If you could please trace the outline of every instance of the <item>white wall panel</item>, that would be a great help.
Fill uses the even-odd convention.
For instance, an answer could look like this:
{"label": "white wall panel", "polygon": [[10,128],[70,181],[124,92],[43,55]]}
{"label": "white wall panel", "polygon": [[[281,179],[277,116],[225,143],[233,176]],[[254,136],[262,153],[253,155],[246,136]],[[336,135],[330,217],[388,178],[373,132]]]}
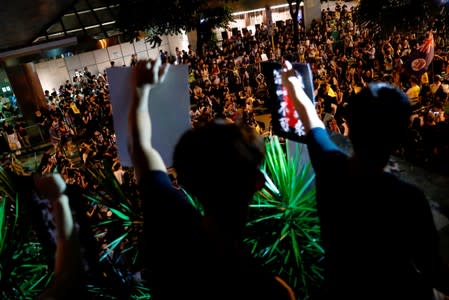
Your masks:
{"label": "white wall panel", "polygon": [[103,73],[105,69],[110,67],[110,62],[108,61],[109,62],[105,62],[97,64],[98,69],[98,73],[99,72]]}
{"label": "white wall panel", "polygon": [[65,62],[66,65],[68,70],[82,69],[82,67],[80,57],[79,55],[76,55],[72,56],[68,56],[64,58]]}
{"label": "white wall panel", "polygon": [[121,67],[126,64],[125,63],[125,62],[123,57],[120,57],[116,59],[111,60],[114,61],[115,65],[115,67]]}
{"label": "white wall panel", "polygon": [[156,59],[159,55],[159,50],[156,48],[148,50],[148,55],[150,59]]}
{"label": "white wall panel", "polygon": [[43,91],[46,90],[52,91],[53,88],[58,89],[60,85],[64,84],[66,80],[71,80],[67,69],[65,60],[62,58],[59,59],[51,60],[44,62],[35,64],[36,71],[40,80]]}
{"label": "white wall panel", "polygon": [[124,43],[120,44],[122,54],[124,57],[129,56],[130,56],[135,53],[134,47],[133,43],[126,42],[128,43]]}
{"label": "white wall panel", "polygon": [[110,61],[114,61],[116,67],[129,66],[130,64],[131,54],[136,53],[139,60],[149,58],[154,59],[159,56],[160,50],[164,51],[168,51],[169,55],[175,55],[175,48],[178,47],[183,50],[187,50],[188,40],[187,35],[178,35],[176,36],[166,36],[162,37],[162,42],[160,47],[151,48],[152,44],[149,44],[142,40],[132,43],[125,43],[102,49],[95,50],[79,54],[80,55],[69,56],[62,59],[53,60],[36,64],[36,68],[39,77],[42,83],[42,87],[51,91],[54,87],[56,89],[67,80],[72,80],[76,70],[82,72],[85,66],[93,74],[103,73],[107,68],[111,67]]}
{"label": "white wall panel", "polygon": [[149,58],[148,53],[147,51],[142,51],[144,52],[138,52],[137,55],[137,59],[140,60],[148,59]]}
{"label": "white wall panel", "polygon": [[97,64],[107,62],[111,61],[110,60],[109,55],[107,50],[106,48],[104,49],[98,49],[93,51],[94,56]]}
{"label": "white wall panel", "polygon": [[96,64],[95,58],[93,53],[94,52],[91,51],[87,52],[79,54],[80,60],[82,66],[87,66]]}
{"label": "white wall panel", "polygon": [[137,53],[142,52],[147,50],[147,48],[146,44],[144,40],[139,40],[141,41],[134,42],[134,46],[135,50]]}
{"label": "white wall panel", "polygon": [[110,60],[114,60],[122,58],[123,54],[122,56],[121,46],[119,45],[113,45],[115,46],[108,47],[107,50],[109,54]]}

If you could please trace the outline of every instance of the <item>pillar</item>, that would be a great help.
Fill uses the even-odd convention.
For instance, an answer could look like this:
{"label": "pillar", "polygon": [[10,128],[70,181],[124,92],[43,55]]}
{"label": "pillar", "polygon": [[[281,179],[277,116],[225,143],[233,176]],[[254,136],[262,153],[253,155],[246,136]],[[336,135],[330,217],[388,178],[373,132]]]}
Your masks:
{"label": "pillar", "polygon": [[189,45],[191,45],[192,49],[192,50],[197,51],[197,31],[195,30],[191,30],[193,31],[187,32],[187,36]]}
{"label": "pillar", "polygon": [[319,0],[304,0],[304,22],[306,30],[307,31],[311,29],[312,20],[322,21],[321,20],[321,1]]}
{"label": "pillar", "polygon": [[30,121],[34,121],[34,113],[38,108],[47,109],[47,102],[44,96],[43,88],[42,87],[33,63],[27,63],[8,67],[5,69],[14,93],[16,97],[18,105],[25,119]]}

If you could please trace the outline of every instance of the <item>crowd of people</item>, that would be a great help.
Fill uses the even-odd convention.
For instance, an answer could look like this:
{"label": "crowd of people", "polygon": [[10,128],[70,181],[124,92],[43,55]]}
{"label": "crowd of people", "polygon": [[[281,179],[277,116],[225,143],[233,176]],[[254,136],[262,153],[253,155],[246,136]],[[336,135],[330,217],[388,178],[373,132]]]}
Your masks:
{"label": "crowd of people", "polygon": [[[205,46],[200,57],[192,48],[178,49],[172,57],[161,51],[161,64],[188,64],[192,128],[200,130],[206,124],[223,119],[232,124],[246,124],[262,137],[270,134],[270,125],[257,120],[257,115],[263,113],[270,96],[261,65],[264,61],[301,62],[310,64],[314,79],[316,120],[311,111],[301,106],[309,114],[302,117],[308,133],[313,130],[317,144],[321,146],[317,128],[352,138],[349,101],[354,95],[366,95],[366,89],[373,89],[372,84],[384,82],[402,92],[413,109],[413,114],[406,121],[405,140],[393,150],[417,163],[429,163],[449,167],[449,131],[448,122],[449,66],[446,40],[438,32],[438,21],[429,20],[422,26],[422,33],[397,33],[378,39],[369,29],[359,26],[353,21],[352,12],[344,6],[335,11],[323,10],[321,22],[314,21],[309,31],[301,30],[299,44],[294,43],[291,21],[274,24],[272,38],[266,24],[260,24],[255,32],[246,30],[221,41],[221,45]],[[164,190],[154,190],[178,201],[167,186],[166,177],[157,172],[165,172],[165,167],[152,152],[145,152],[141,141],[134,143],[134,169],[121,166],[118,156],[114,131],[107,73],[92,74],[86,67],[83,72],[68,80],[53,92],[45,91],[48,107],[36,111],[35,118],[46,138],[53,146],[43,157],[37,172],[44,175],[52,173],[56,168],[66,183],[79,186],[84,190],[95,190],[99,184],[83,171],[92,167],[109,167],[120,185],[132,190],[140,188],[146,196],[156,193],[143,188],[141,179],[155,187],[163,181]],[[183,153],[178,153],[179,182],[192,188],[204,202],[215,232],[189,227],[183,229],[186,235],[176,234],[186,245],[195,240],[217,252],[217,245],[199,240],[191,233],[231,235],[225,237],[235,239],[241,227],[229,232],[222,231],[223,221],[215,206],[209,202],[211,189],[188,178],[189,165]],[[355,150],[359,155],[380,156],[380,161],[374,166],[362,159],[364,169],[384,167],[385,159],[393,149],[381,147],[390,137],[388,121],[374,103],[362,106],[365,111],[360,111],[359,128],[369,128],[363,135],[369,135],[377,141],[369,146],[387,153],[374,153],[360,146]],[[406,65],[413,49],[419,46],[430,30],[435,37],[435,55],[431,68],[418,78],[406,73]],[[32,149],[22,121],[13,125],[3,122],[5,149],[19,156],[24,147]],[[291,292],[283,280],[264,277],[260,279],[267,284],[260,292],[285,294],[287,300]],[[173,295],[181,291],[170,286],[167,275],[157,261],[151,261],[160,267],[160,278],[155,278],[161,288],[157,293]],[[86,214],[105,220],[113,215],[107,207],[86,208]],[[201,251],[193,255],[202,261],[201,268],[210,271],[209,263],[217,263],[216,258],[224,253],[215,252],[206,259],[198,256]],[[335,280],[330,286],[331,292],[340,295],[348,291],[344,286],[335,286],[339,274],[331,272],[329,276]],[[191,136],[182,145],[193,155],[199,155],[191,144],[197,137]],[[245,194],[228,195],[247,203],[247,198],[257,190],[253,187]],[[176,255],[164,249],[152,250],[155,258]],[[158,239],[171,245],[169,241],[149,227],[150,239]],[[211,131],[197,133],[203,138],[224,129],[217,125]],[[323,230],[325,243],[332,243],[331,231],[326,226]],[[191,281],[186,280],[183,291],[195,296]],[[221,287],[211,283],[210,288],[195,299],[207,298],[207,293]],[[223,186],[216,187],[224,191],[230,176],[218,180]],[[343,254],[332,244],[326,245],[331,253]],[[170,227],[173,231],[181,229],[186,220],[180,215],[179,227]],[[187,270],[196,267],[178,259],[179,263]],[[139,63],[134,56],[129,66],[138,69]],[[242,138],[239,134],[230,130],[228,138]],[[226,252],[234,240],[221,244]],[[236,257],[231,255],[224,260],[232,265]],[[198,173],[194,177],[208,183],[207,178]],[[342,270],[337,261],[332,260],[334,270]],[[243,174],[251,174],[254,185],[258,182],[248,168]],[[314,165],[320,174],[330,175],[317,166],[317,160]],[[175,275],[188,278],[189,274],[183,271]],[[347,179],[354,176],[346,165]],[[247,288],[245,296],[251,295],[256,290]],[[400,120],[402,111],[398,108],[394,111]],[[99,236],[98,243],[105,245],[104,237]],[[411,195],[414,188],[402,187]],[[243,287],[242,282],[233,282],[235,287]],[[153,214],[153,220],[167,223]],[[292,94],[296,94],[294,84],[289,88]],[[360,194],[349,192],[352,200]],[[236,220],[244,220],[241,214],[236,214]],[[422,198],[417,197],[416,205],[421,205]],[[251,281],[251,287],[257,287],[256,281]],[[296,95],[298,103],[302,103],[300,95]],[[248,267],[248,275],[256,271]],[[232,185],[237,186],[242,183],[232,181]],[[197,216],[189,215],[195,223]],[[355,226],[338,222],[342,226]],[[320,195],[327,199],[332,195]],[[159,226],[152,220],[151,226]],[[220,267],[229,268],[221,262]],[[207,282],[207,277],[198,273]],[[235,210],[241,209],[236,203]],[[287,62],[285,73],[289,71]],[[157,84],[156,80],[149,85]]]}
{"label": "crowd of people", "polygon": [[[260,24],[255,33],[246,30],[221,41],[220,45],[205,47],[200,58],[190,46],[186,49],[177,49],[172,57],[165,51],[159,51],[163,62],[189,65],[191,116],[193,126],[221,117],[234,121],[241,121],[255,128],[262,134],[267,134],[270,125],[256,120],[256,114],[266,113],[264,104],[268,99],[268,87],[260,66],[263,61],[279,61],[283,59],[310,64],[313,73],[317,111],[328,129],[339,134],[348,135],[345,107],[350,96],[358,93],[364,86],[374,81],[383,81],[391,83],[407,93],[415,111],[410,126],[409,138],[403,146],[401,154],[416,163],[431,163],[435,166],[447,165],[448,140],[447,115],[446,111],[449,91],[449,69],[446,39],[438,31],[439,22],[430,20],[423,25],[421,35],[417,33],[396,33],[381,38],[354,23],[351,11],[344,6],[335,11],[323,10],[322,21],[313,23],[309,32],[301,31],[299,43],[294,45],[291,21],[276,22],[272,39],[268,34],[268,26]],[[36,112],[36,120],[55,147],[72,136],[92,138],[95,145],[102,144],[101,148],[108,147],[106,140],[112,136],[111,117],[112,111],[108,96],[107,74],[91,74],[87,68],[53,93],[46,91],[49,109]],[[429,69],[418,78],[406,70],[412,51],[424,42],[426,32],[432,32],[435,37],[435,56]],[[16,125],[15,138],[8,134],[10,149],[20,149],[25,139]],[[84,157],[89,153],[100,153],[84,146],[82,150]],[[135,65],[135,55],[128,65]],[[96,136],[107,137],[97,141]]]}
{"label": "crowd of people", "polygon": [[[348,136],[345,108],[348,98],[372,81],[385,81],[393,84],[408,94],[415,111],[410,128],[409,138],[402,148],[405,156],[417,163],[431,163],[445,166],[448,148],[446,111],[449,88],[449,67],[446,41],[438,32],[438,22],[430,20],[423,25],[421,37],[416,33],[395,33],[390,36],[376,39],[369,29],[357,26],[352,19],[352,11],[343,6],[335,11],[323,10],[322,21],[312,24],[310,31],[306,32],[302,28],[299,43],[294,45],[291,21],[273,23],[274,29],[273,39],[268,34],[268,27],[261,23],[254,34],[250,29],[221,41],[221,45],[205,47],[200,58],[189,44],[188,50],[176,48],[175,54],[171,56],[165,51],[160,51],[161,59],[165,62],[189,65],[191,116],[193,126],[221,117],[234,121],[241,121],[257,129],[258,133],[265,134],[271,128],[264,123],[256,120],[256,114],[267,112],[264,104],[268,99],[268,87],[260,66],[263,61],[280,61],[287,58],[291,61],[309,63],[313,73],[317,111],[324,121],[327,129]],[[84,162],[89,155],[105,152],[108,157],[114,156],[113,143],[112,112],[106,73],[92,74],[86,67],[83,72],[62,84],[56,91],[44,93],[50,107],[36,111],[36,121],[41,127],[42,132],[56,148],[75,136],[85,142],[81,150]],[[435,38],[435,57],[430,68],[419,79],[407,73],[406,65],[413,49],[418,47],[425,37],[424,32],[433,31]],[[31,149],[24,122],[19,120],[13,124],[3,123],[2,129],[3,137],[2,144],[3,152],[14,152],[19,156],[22,147]],[[134,65],[136,60],[134,55],[129,65]]]}

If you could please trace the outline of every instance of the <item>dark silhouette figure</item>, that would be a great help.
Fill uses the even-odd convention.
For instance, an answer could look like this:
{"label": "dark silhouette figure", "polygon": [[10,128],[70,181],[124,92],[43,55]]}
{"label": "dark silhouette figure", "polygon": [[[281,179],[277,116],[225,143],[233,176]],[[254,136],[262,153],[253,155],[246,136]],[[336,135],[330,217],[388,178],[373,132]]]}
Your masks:
{"label": "dark silhouette figure", "polygon": [[372,83],[351,99],[348,104],[349,133],[354,152],[353,156],[348,156],[334,144],[316,112],[315,107],[299,85],[299,79],[295,76],[290,63],[286,61],[283,74],[283,81],[303,123],[308,137],[307,143],[312,163],[316,174],[317,202],[321,225],[322,238],[326,253],[325,285],[326,299],[409,299],[424,300],[433,298],[433,287],[449,295],[449,276],[448,267],[442,263],[439,251],[437,234],[428,200],[418,188],[399,179],[392,174],[384,171],[391,153],[405,135],[409,124],[410,105],[406,95],[398,89],[385,83]]}
{"label": "dark silhouette figure", "polygon": [[295,299],[291,288],[281,279],[263,269],[245,250],[242,239],[242,231],[246,223],[248,204],[254,193],[265,184],[259,167],[264,157],[264,145],[261,137],[249,128],[223,122],[212,123],[187,131],[180,139],[175,149],[174,163],[178,184],[196,198],[201,208],[195,208],[187,199],[180,189],[176,188],[167,173],[167,169],[158,152],[151,144],[151,119],[148,111],[149,91],[163,80],[167,65],[162,65],[159,57],[156,61],[139,61],[133,70],[136,95],[130,109],[129,122],[130,135],[129,147],[144,206],[146,253],[153,299]]}

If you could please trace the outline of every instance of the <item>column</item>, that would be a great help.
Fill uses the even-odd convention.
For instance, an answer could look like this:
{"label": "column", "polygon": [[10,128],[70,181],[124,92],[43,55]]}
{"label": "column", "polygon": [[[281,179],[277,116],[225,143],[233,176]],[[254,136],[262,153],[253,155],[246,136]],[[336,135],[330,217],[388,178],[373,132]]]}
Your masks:
{"label": "column", "polygon": [[321,1],[319,0],[303,0],[304,4],[304,22],[306,30],[306,31],[310,30],[311,26],[313,20],[321,21]]}
{"label": "column", "polygon": [[42,87],[33,63],[31,62],[20,65],[12,66],[5,68],[8,77],[15,95],[20,109],[23,115],[26,120],[34,121],[34,113],[38,107],[39,108],[47,109],[47,104]]}

